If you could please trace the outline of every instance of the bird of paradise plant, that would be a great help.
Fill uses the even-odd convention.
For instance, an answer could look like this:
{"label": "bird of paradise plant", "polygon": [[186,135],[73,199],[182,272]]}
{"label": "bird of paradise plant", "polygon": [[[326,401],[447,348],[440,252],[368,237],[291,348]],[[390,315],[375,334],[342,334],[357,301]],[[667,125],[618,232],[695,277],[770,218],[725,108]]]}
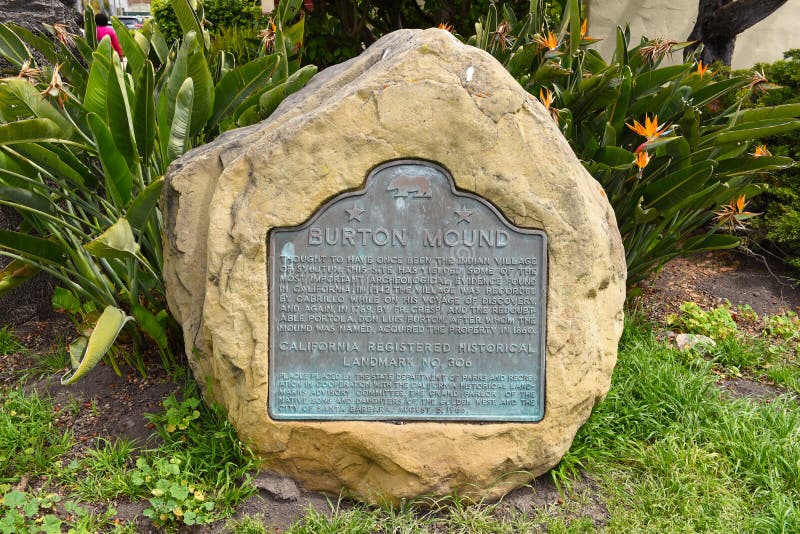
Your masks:
{"label": "bird of paradise plant", "polygon": [[[61,381],[74,382],[105,357],[117,372],[120,358],[144,374],[143,351],[154,346],[166,368],[173,367],[177,326],[166,310],[162,274],[162,218],[156,207],[167,166],[189,149],[234,126],[258,121],[270,114],[283,98],[302,87],[317,70],[311,66],[298,69],[290,54],[302,39],[302,23],[292,25],[302,0],[282,0],[275,16],[275,52],[236,67],[224,64],[212,73],[208,63],[209,50],[203,27],[202,4],[195,10],[189,0],[170,0],[183,29],[182,39],[168,44],[152,21],[132,35],[117,19],[112,20],[128,63],[123,66],[107,38],[97,43],[91,8],[84,13],[86,37],[66,34],[64,27],[48,27],[49,39],[14,24],[0,24],[0,56],[21,70],[19,76],[0,79],[0,204],[16,209],[24,220],[17,230],[0,230],[0,255],[13,260],[0,271],[0,295],[40,272],[48,272],[60,285],[53,295],[53,306],[73,318],[78,335],[69,348],[73,369]],[[126,351],[114,346],[122,338]]]}
{"label": "bird of paradise plant", "polygon": [[[745,110],[740,104],[753,92],[768,86],[764,76],[711,76],[707,66],[697,63],[697,51],[684,63],[662,67],[662,60],[692,43],[665,39],[646,39],[632,47],[629,28],[620,28],[611,38],[616,44],[612,57],[604,58],[586,42],[587,19],[581,18],[580,0],[566,0],[559,28],[549,28],[545,2],[533,0],[529,14],[519,20],[507,6],[492,7],[476,26],[476,34],[467,41],[492,53],[532,95],[536,95],[549,106],[558,97],[559,113],[553,118],[589,172],[601,183],[613,207],[626,251],[629,285],[643,280],[672,257],[696,251],[736,247],[739,238],[719,232],[731,226],[714,223],[721,205],[731,206],[729,198],[751,198],[763,189],[752,181],[764,173],[794,165],[791,158],[761,154],[755,159],[746,153],[760,138],[800,128],[800,107],[793,105]],[[511,43],[505,50],[492,46],[489,37],[502,21],[509,22]],[[734,94],[734,104],[710,113],[709,103],[721,103]],[[738,222],[750,216],[734,202]]]}

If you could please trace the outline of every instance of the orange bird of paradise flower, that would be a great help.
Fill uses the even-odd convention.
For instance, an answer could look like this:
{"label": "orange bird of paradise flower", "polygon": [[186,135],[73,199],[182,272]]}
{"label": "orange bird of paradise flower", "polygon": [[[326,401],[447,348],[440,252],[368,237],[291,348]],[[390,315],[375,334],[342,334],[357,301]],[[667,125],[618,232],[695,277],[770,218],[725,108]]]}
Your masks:
{"label": "orange bird of paradise flower", "polygon": [[637,152],[635,156],[634,162],[637,166],[640,172],[648,165],[651,159],[649,153],[645,151]]}
{"label": "orange bird of paradise flower", "polygon": [[732,232],[738,229],[745,229],[749,218],[760,215],[760,213],[756,213],[744,211],[748,203],[744,194],[740,194],[735,200],[731,200],[728,204],[721,206],[720,210],[715,212],[715,220],[719,226],[726,226]]}
{"label": "orange bird of paradise flower", "polygon": [[697,71],[698,75],[702,78],[706,74],[712,75],[713,71],[709,70],[709,66],[703,64],[702,60],[698,62],[697,67]]}
{"label": "orange bird of paradise flower", "polygon": [[651,119],[647,113],[645,117],[644,125],[635,120],[633,125],[627,124],[628,128],[640,135],[647,138],[649,142],[665,134],[668,126],[667,124],[661,125],[658,124],[658,118],[655,114],[652,119]]}
{"label": "orange bird of paradise flower", "polygon": [[555,100],[553,92],[549,89],[544,88],[540,88],[539,99],[551,115],[554,121],[558,122],[558,117],[559,111],[551,106]]}
{"label": "orange bird of paradise flower", "polygon": [[771,152],[767,149],[766,145],[760,145],[755,148],[754,154],[753,152],[752,156],[756,158],[760,157],[771,156]]}
{"label": "orange bird of paradise flower", "polygon": [[557,49],[559,45],[557,36],[551,32],[548,31],[547,35],[543,36],[539,35],[535,40],[536,43],[543,47],[553,51]]}

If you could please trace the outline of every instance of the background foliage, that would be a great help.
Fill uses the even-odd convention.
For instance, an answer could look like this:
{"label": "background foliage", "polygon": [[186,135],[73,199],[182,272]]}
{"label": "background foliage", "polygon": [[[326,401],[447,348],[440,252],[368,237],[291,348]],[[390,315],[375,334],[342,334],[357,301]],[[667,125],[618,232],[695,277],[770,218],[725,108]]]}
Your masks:
{"label": "background foliage", "polygon": [[[202,4],[196,12],[186,0],[170,1],[181,29],[181,38],[169,43],[156,25],[150,24],[131,34],[116,19],[112,20],[127,62],[121,62],[107,39],[96,43],[92,9],[85,12],[86,38],[68,33],[62,26],[48,26],[43,36],[12,24],[0,24],[0,54],[20,71],[18,76],[0,79],[0,203],[15,209],[24,220],[16,231],[0,230],[0,254],[15,260],[0,271],[0,293],[11,289],[43,270],[62,283],[53,296],[53,306],[67,313],[74,320],[79,336],[69,347],[74,372],[61,381],[75,381],[105,356],[118,372],[116,359],[121,357],[144,373],[143,347],[155,347],[167,369],[174,365],[171,339],[178,339],[177,326],[166,311],[162,273],[162,217],[156,206],[167,165],[191,148],[211,140],[224,130],[265,119],[285,96],[303,86],[316,70],[313,66],[300,69],[296,54],[302,40],[303,22],[291,24],[298,14],[300,0],[284,1],[276,14],[269,52],[265,46],[254,60],[237,66],[227,50],[211,50],[209,33],[202,28]],[[133,354],[113,348],[118,337],[135,348]]]}
{"label": "background foliage", "polygon": [[[474,32],[475,23],[487,10],[492,0],[469,1],[465,0],[428,0],[421,5],[415,0],[399,0],[391,2],[366,0],[315,0],[311,11],[306,14],[307,35],[304,54],[307,62],[324,67],[332,65],[354,57],[380,37],[401,28],[429,28],[444,24],[450,26],[455,34],[466,36]],[[563,0],[555,0],[542,7],[546,12],[546,16],[555,24],[563,11]],[[519,17],[524,17],[537,1],[517,0],[506,4]]]}
{"label": "background foliage", "polygon": [[[776,251],[786,261],[796,269],[800,271],[800,171],[795,167],[769,174],[766,178],[771,187],[760,198],[754,210],[763,212],[763,216],[755,220],[754,226],[757,231],[752,236],[760,244]],[[779,85],[766,92],[754,94],[751,101],[755,107],[795,104],[800,104],[800,49],[794,49],[784,53],[785,59],[771,64],[761,64],[754,67],[763,73],[769,81]],[[796,159],[800,158],[800,132],[795,131],[785,134],[766,138],[764,142],[771,153],[778,156],[787,156]]]}
{"label": "background foliage", "polygon": [[[543,1],[534,2],[534,9],[521,20],[512,9],[491,7],[467,42],[491,52],[530,93],[537,94],[590,173],[600,182],[614,209],[626,252],[629,285],[641,281],[671,258],[696,251],[736,247],[740,240],[717,230],[742,225],[749,216],[745,201],[763,190],[753,182],[765,172],[792,166],[792,158],[776,156],[756,157],[753,152],[755,140],[798,129],[800,106],[782,106],[743,110],[745,101],[762,87],[762,79],[756,75],[720,76],[692,58],[686,63],[661,67],[662,59],[685,48],[689,43],[644,39],[638,44],[631,44],[628,30],[620,28],[615,36],[616,50],[609,62],[588,46],[596,40],[586,35],[579,0],[568,0],[559,25],[553,27]],[[732,104],[726,107],[720,103],[732,94]]]}

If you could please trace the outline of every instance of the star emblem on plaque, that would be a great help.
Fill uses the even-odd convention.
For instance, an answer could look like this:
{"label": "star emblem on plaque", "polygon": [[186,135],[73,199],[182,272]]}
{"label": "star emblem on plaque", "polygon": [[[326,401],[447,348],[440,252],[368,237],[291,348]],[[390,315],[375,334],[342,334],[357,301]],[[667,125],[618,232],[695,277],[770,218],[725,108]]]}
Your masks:
{"label": "star emblem on plaque", "polygon": [[463,206],[459,210],[455,210],[454,213],[458,216],[458,220],[456,224],[464,222],[468,224],[472,221],[469,220],[473,213],[473,210],[468,209]]}
{"label": "star emblem on plaque", "polygon": [[353,220],[361,222],[361,218],[364,214],[366,210],[365,210],[356,204],[352,204],[354,205],[350,208],[344,210],[348,215],[349,218],[348,221],[353,221]]}

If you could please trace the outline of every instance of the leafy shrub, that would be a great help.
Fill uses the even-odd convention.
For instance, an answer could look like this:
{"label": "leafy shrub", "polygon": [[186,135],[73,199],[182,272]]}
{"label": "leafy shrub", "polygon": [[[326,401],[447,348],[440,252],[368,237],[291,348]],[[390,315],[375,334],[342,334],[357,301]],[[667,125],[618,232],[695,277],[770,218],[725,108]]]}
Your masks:
{"label": "leafy shrub", "polygon": [[21,532],[43,531],[47,534],[61,533],[62,520],[55,514],[57,503],[62,499],[56,494],[49,494],[43,497],[37,497],[18,490],[10,490],[0,500],[0,534],[15,534]]}
{"label": "leafy shrub", "polygon": [[[763,212],[763,216],[756,220],[753,239],[779,253],[781,257],[800,272],[800,170],[795,167],[770,174],[767,178],[770,188],[759,200],[756,209]],[[769,64],[760,64],[755,67],[771,82],[778,85],[765,92],[755,94],[752,103],[756,107],[783,105],[793,105],[800,108],[800,49],[792,49],[784,54],[785,59]],[[764,139],[764,143],[772,154],[800,159],[800,133],[792,132],[783,135],[773,136]]]}
{"label": "leafy shrub", "polygon": [[[626,253],[629,285],[641,281],[673,257],[697,251],[735,247],[740,242],[736,237],[717,233],[717,229],[743,220],[746,200],[762,190],[751,182],[762,173],[790,167],[792,158],[776,156],[754,157],[749,153],[754,140],[800,128],[798,105],[742,110],[740,105],[761,86],[758,78],[749,76],[721,77],[691,58],[689,63],[660,67],[663,58],[686,47],[689,43],[646,39],[631,48],[629,30],[618,29],[615,39],[617,47],[609,63],[597,51],[587,48],[594,40],[586,35],[578,0],[568,0],[562,19],[563,31],[549,26],[544,2],[531,2],[535,9],[519,20],[512,9],[491,7],[468,42],[492,53],[529,92],[538,95],[589,172],[600,182],[615,212]],[[742,92],[728,108],[718,109],[720,98]]]}
{"label": "leafy shrub", "polygon": [[[468,35],[474,31],[474,23],[496,0],[428,0],[421,2],[414,0],[402,0],[391,2],[376,0],[352,0],[332,2],[318,0],[313,2],[313,10],[307,11],[305,20],[307,37],[304,56],[307,62],[324,67],[338,63],[354,57],[383,35],[402,28],[426,28],[447,25],[456,35]],[[545,5],[543,1],[533,0],[533,4],[540,3],[551,24],[557,25],[564,5],[563,0],[552,0]],[[511,6],[517,16],[524,17],[529,8],[530,2],[514,2]]]}
{"label": "leafy shrub", "polygon": [[194,480],[192,473],[181,466],[182,461],[179,457],[163,458],[155,458],[149,461],[143,457],[139,457],[132,475],[133,484],[147,488],[150,495],[148,497],[151,507],[144,510],[143,514],[152,520],[153,524],[158,527],[178,523],[189,525],[196,525],[208,523],[214,518],[213,513],[215,506],[214,500],[206,500],[208,488]]}
{"label": "leafy shrub", "polygon": [[[207,22],[207,28],[213,36],[225,29],[237,27],[256,28],[265,28],[269,19],[262,14],[260,0],[204,0],[203,5],[203,12],[204,18]],[[151,0],[151,12],[157,24],[162,31],[167,41],[171,42],[181,37],[181,27],[169,0]]]}
{"label": "leafy shrub", "polygon": [[246,473],[255,467],[254,455],[239,439],[235,430],[218,406],[208,407],[199,400],[195,384],[191,383],[184,392],[184,399],[180,401],[173,395],[164,401],[165,413],[147,415],[164,443],[159,450],[160,454],[140,457],[132,474],[133,483],[142,488],[151,505],[145,513],[158,525],[185,524],[203,524],[230,512],[234,504],[255,491]]}
{"label": "leafy shrub", "polygon": [[[265,119],[285,97],[303,86],[317,70],[311,66],[299,70],[292,59],[302,43],[303,22],[290,24],[299,11],[300,0],[283,1],[275,14],[274,51],[237,67],[223,60],[211,71],[208,33],[201,27],[202,11],[194,12],[187,0],[170,0],[182,30],[181,39],[169,47],[159,27],[148,22],[139,32],[128,33],[117,19],[112,20],[128,63],[124,67],[106,39],[97,44],[91,9],[85,11],[86,38],[65,33],[61,27],[48,27],[49,36],[36,35],[15,24],[0,24],[0,55],[21,70],[19,77],[0,79],[0,202],[17,210],[24,220],[17,231],[0,230],[0,254],[15,260],[0,271],[0,293],[11,289],[42,269],[60,281],[63,286],[54,293],[53,305],[73,318],[80,337],[69,346],[74,372],[62,380],[65,384],[76,380],[105,356],[118,373],[117,359],[121,357],[144,373],[142,350],[154,346],[167,369],[175,365],[171,341],[179,338],[177,326],[166,310],[162,273],[162,218],[156,207],[167,165],[191,148],[215,138],[221,131]],[[120,333],[124,341],[133,341],[134,354],[112,347]]]}
{"label": "leafy shrub", "polygon": [[715,340],[721,340],[733,337],[738,334],[738,327],[731,314],[729,302],[710,311],[705,311],[697,304],[693,302],[686,302],[680,305],[680,314],[676,316],[672,315],[667,318],[667,325],[678,328],[685,333],[705,335]]}

